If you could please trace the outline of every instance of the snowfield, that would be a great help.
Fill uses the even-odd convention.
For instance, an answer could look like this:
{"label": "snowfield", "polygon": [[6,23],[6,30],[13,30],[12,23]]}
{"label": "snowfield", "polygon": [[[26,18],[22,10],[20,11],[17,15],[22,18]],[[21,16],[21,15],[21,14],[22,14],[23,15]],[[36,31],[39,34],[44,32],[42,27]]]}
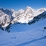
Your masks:
{"label": "snowfield", "polygon": [[[16,31],[16,32],[10,32],[10,33],[7,33],[6,31],[0,31],[0,46],[46,46],[46,30],[43,31],[45,25],[46,26],[46,21],[45,21],[46,19],[42,20],[31,25],[28,25],[28,26],[24,25],[25,29],[27,26],[28,30],[25,31],[19,31],[19,32]],[[31,28],[32,26],[33,28]],[[19,27],[21,29],[20,27],[22,26]],[[24,28],[22,30],[24,29]],[[19,25],[18,26],[19,26]],[[29,29],[30,28],[30,29]]]}
{"label": "snowfield", "polygon": [[0,46],[46,46],[46,36],[45,38],[46,34],[46,31],[44,32],[40,30],[37,30],[33,31],[26,31],[22,32],[10,33],[4,33],[0,34]]}

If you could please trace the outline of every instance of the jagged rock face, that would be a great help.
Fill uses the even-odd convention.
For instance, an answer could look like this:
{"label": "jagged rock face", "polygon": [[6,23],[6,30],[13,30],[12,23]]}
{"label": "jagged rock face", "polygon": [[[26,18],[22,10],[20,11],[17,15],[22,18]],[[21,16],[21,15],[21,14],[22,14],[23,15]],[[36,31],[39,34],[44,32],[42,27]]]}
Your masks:
{"label": "jagged rock face", "polygon": [[[10,28],[9,25],[16,23],[29,23],[31,20],[32,22],[31,23],[37,21],[42,18],[42,19],[45,18],[46,18],[46,14],[45,16],[46,12],[45,13],[46,9],[46,8],[38,9],[39,10],[32,9],[32,8],[27,6],[27,8],[25,10],[21,9],[20,10],[16,12],[15,10],[11,9],[10,10],[6,9],[0,8],[0,26],[3,30],[4,26],[6,28],[7,26],[8,29],[7,30]],[[44,15],[43,13],[44,11]],[[33,20],[34,21],[32,21],[32,20]],[[9,27],[9,28],[8,28],[8,27]]]}

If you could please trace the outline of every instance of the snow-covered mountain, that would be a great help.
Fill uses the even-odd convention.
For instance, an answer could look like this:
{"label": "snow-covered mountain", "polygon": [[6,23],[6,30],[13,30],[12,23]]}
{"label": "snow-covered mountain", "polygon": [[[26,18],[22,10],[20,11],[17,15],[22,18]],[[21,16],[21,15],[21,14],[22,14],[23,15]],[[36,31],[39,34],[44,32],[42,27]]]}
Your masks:
{"label": "snow-covered mountain", "polygon": [[[38,20],[40,16],[40,19],[43,18],[43,17],[46,18],[46,12],[45,12],[46,11],[46,8],[41,8],[41,9],[36,10],[28,6],[26,8],[25,10],[21,9],[19,11],[15,11],[16,10],[10,9],[9,11],[8,9],[3,9],[3,8],[0,8],[0,26],[3,29],[7,27],[8,29],[9,25],[14,24],[14,23],[29,23],[30,21],[35,21],[35,20]],[[45,14],[44,13],[45,12]],[[45,16],[44,15],[45,15]],[[38,17],[38,18],[37,17]]]}
{"label": "snow-covered mountain", "polygon": [[[40,14],[45,11],[46,11],[46,9],[42,8],[44,9],[37,9],[39,10],[32,9],[32,8],[27,6],[25,10],[21,9],[17,12],[16,11],[15,15],[12,15],[15,17],[12,22],[12,23],[17,22],[23,23],[27,23],[31,20],[36,16]],[[41,12],[41,10],[42,10],[42,11]]]}

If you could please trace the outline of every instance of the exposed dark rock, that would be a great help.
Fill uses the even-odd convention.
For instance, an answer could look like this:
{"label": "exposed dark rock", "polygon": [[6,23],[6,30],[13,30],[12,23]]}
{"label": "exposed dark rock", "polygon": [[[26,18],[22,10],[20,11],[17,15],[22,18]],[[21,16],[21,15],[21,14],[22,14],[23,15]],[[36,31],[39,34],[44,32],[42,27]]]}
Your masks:
{"label": "exposed dark rock", "polygon": [[29,25],[39,21],[41,19],[42,20],[46,18],[46,11],[44,12],[43,13],[39,15],[34,17],[32,21],[29,21],[28,25],[29,23]]}

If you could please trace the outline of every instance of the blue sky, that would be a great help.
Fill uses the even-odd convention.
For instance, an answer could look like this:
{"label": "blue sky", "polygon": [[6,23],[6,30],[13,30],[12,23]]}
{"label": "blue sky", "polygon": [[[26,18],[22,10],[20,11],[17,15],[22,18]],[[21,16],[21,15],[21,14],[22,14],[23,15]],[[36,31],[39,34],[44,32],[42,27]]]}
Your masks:
{"label": "blue sky", "polygon": [[11,9],[11,8],[17,10],[21,9],[25,9],[27,5],[28,6],[29,6],[35,9],[42,8],[44,8],[45,7],[46,9],[46,0],[0,0],[0,7],[4,8]]}

